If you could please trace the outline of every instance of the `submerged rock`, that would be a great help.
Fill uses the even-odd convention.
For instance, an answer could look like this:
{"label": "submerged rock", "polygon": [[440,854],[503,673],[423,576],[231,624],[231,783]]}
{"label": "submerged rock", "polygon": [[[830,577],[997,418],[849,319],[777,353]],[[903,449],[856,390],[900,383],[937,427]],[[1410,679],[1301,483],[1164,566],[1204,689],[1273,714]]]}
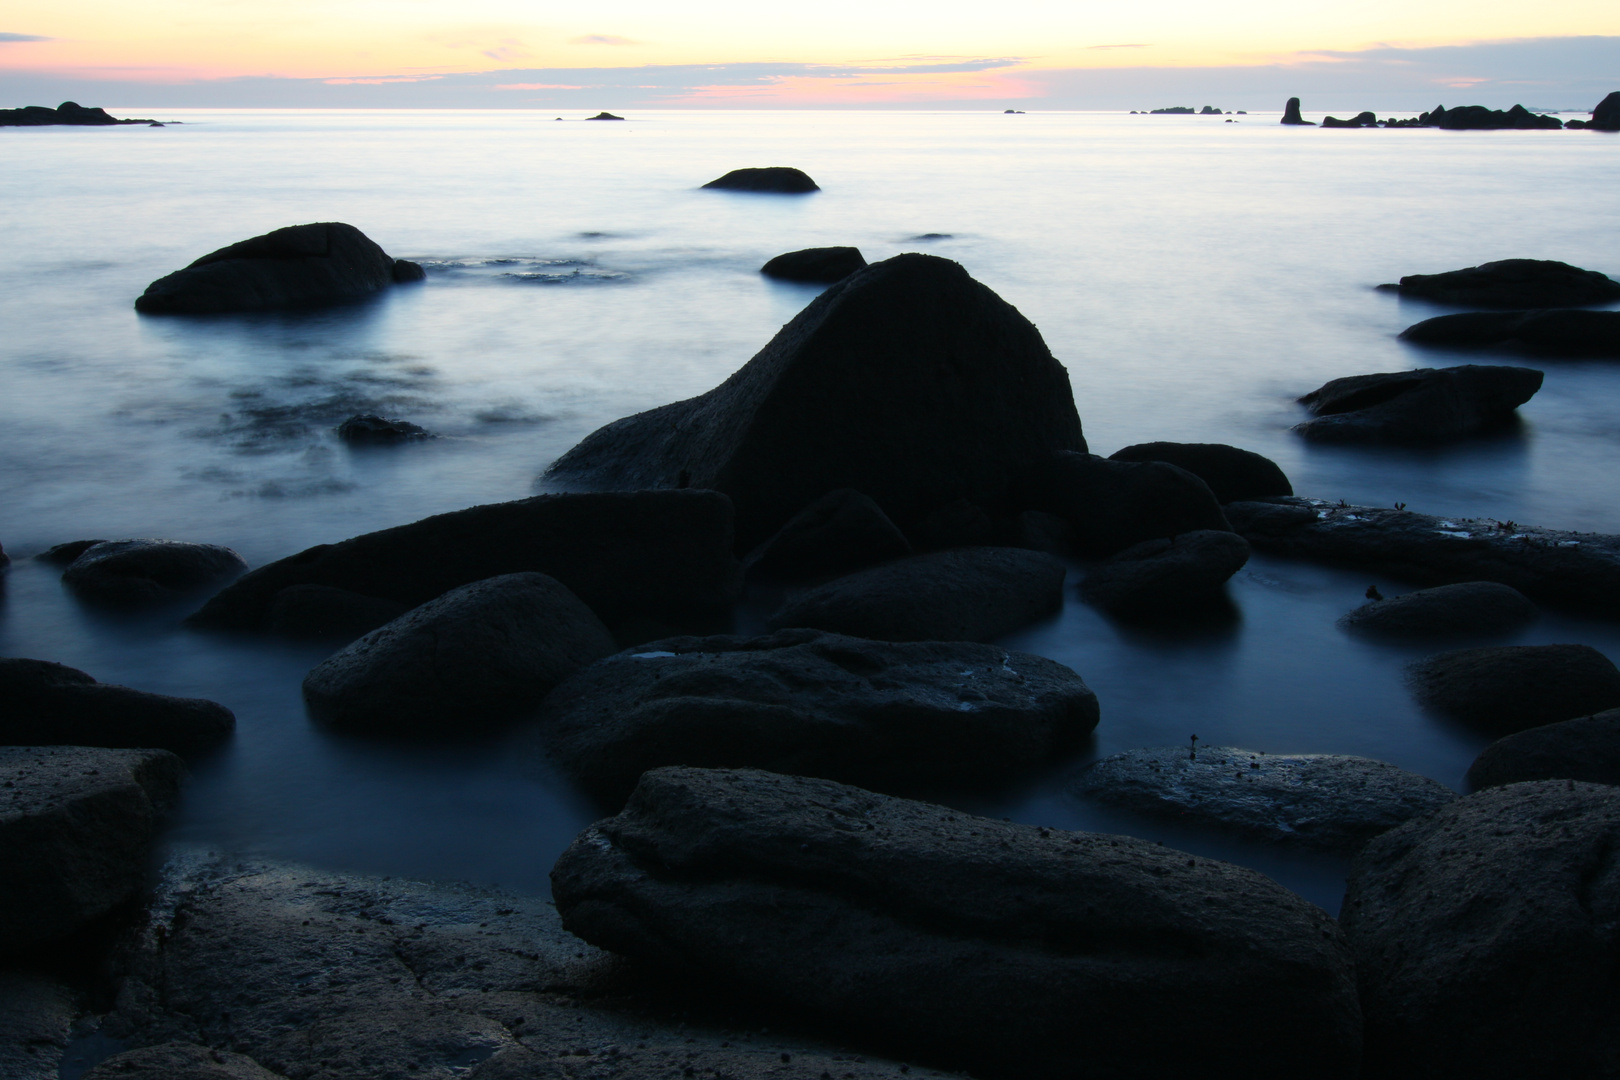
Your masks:
{"label": "submerged rock", "polygon": [[1127,446],[1108,456],[1109,460],[1126,462],[1159,461],[1174,465],[1191,473],[1203,480],[1222,504],[1234,501],[1292,495],[1293,490],[1287,477],[1275,462],[1257,453],[1225,444],[1153,442]]}
{"label": "submerged rock", "polygon": [[832,284],[865,267],[867,263],[857,247],[834,246],[798,250],[778,255],[767,262],[760,270],[766,276],[798,282]]}
{"label": "submerged rock", "polygon": [[779,580],[797,580],[851,572],[877,563],[911,554],[911,544],[874,500],[851,488],[833,490],[798,513],[744,560],[745,572]]}
{"label": "submerged rock", "polygon": [[80,598],[104,604],[120,606],[143,606],[177,601],[235,578],[247,570],[247,563],[233,550],[222,546],[155,539],[100,541],[82,551],[69,565],[61,580]]}
{"label": "submerged rock", "polygon": [[1620,299],[1620,284],[1601,273],[1550,260],[1506,259],[1448,272],[1402,276],[1398,285],[1379,286],[1406,296],[1454,305],[1502,308],[1556,308],[1608,303]]}
{"label": "submerged rock", "polygon": [[1526,312],[1471,312],[1440,316],[1414,324],[1401,333],[1400,338],[1418,345],[1462,349],[1499,349],[1525,355],[1571,358],[1620,358],[1620,311],[1598,311],[1579,309],[1552,309]]}
{"label": "submerged rock", "polygon": [[1493,1078],[1603,1076],[1620,1060],[1620,1000],[1613,974],[1620,957],[1613,929],[1620,912],[1620,789],[1557,780],[1500,787],[1458,800],[1428,817],[1414,820],[1371,841],[1353,863],[1340,922],[1354,950],[1365,1028],[1366,1075],[1402,1080],[1443,1076]]}
{"label": "submerged rock", "polygon": [[1500,425],[1511,418],[1518,406],[1529,400],[1542,385],[1543,372],[1529,368],[1497,366],[1465,365],[1456,367],[1354,376],[1332,380],[1298,399],[1318,418],[1296,425],[1294,430],[1311,440],[1329,442],[1426,443],[1465,437]]}
{"label": "submerged rock", "polygon": [[395,282],[395,261],[353,225],[323,221],[284,228],[221,248],[150,284],[135,304],[136,310],[148,314],[201,314],[293,308],[346,302],[368,296]]}
{"label": "submerged rock", "polygon": [[737,506],[737,542],[743,551],[761,542],[807,504],[834,489],[852,487],[871,497],[902,528],[939,506],[961,498],[992,506],[1006,500],[1012,479],[1057,449],[1084,449],[1067,372],[1051,355],[1034,326],[956,263],[929,255],[907,254],[873,264],[824,291],[779,332],[760,353],[716,388],[703,395],[618,420],[590,435],[551,466],[546,476],[569,487],[602,490],[696,486],[726,492]]}
{"label": "submerged rock", "polygon": [[158,815],[173,803],[184,771],[179,758],[163,750],[53,746],[0,748],[0,867],[0,954],[32,949],[71,934],[129,899],[144,879]]}
{"label": "submerged rock", "polygon": [[210,700],[167,696],[99,682],[86,673],[61,664],[25,658],[0,658],[0,745],[21,746],[75,745],[114,748],[158,748],[185,755],[209,748],[229,738],[236,726],[231,710]]}
{"label": "submerged rock", "polygon": [[1224,583],[1248,561],[1251,546],[1240,536],[1229,531],[1197,530],[1168,539],[1150,540],[1132,547],[1091,568],[1080,584],[1080,595],[1090,603],[1122,618],[1141,618],[1174,614],[1197,609],[1224,595]]}
{"label": "submerged rock", "polygon": [[1193,473],[1163,461],[1116,461],[1084,453],[1062,452],[1045,456],[1022,476],[1021,492],[1025,507],[1057,515],[1074,529],[1076,547],[1082,555],[1100,559],[1142,542],[1205,529],[1230,530],[1229,523],[1209,486]]}
{"label": "submerged rock", "polygon": [[688,978],[697,973],[776,1003],[783,1013],[845,1036],[877,1037],[901,1052],[989,1077],[1072,1078],[1079,1062],[1098,1076],[1356,1077],[1360,1023],[1348,952],[1331,917],[1257,873],[1126,837],[1061,831],[996,821],[824,781],[755,771],[666,768],[645,773],[624,811],[583,832],[552,871],[553,894],[566,927],[586,940]]}
{"label": "submerged rock", "polygon": [[1307,121],[1302,118],[1300,110],[1301,106],[1300,99],[1296,97],[1290,97],[1286,103],[1284,114],[1279,123],[1287,125],[1314,126],[1314,122]]}
{"label": "submerged rock", "polygon": [[1347,631],[1377,637],[1417,639],[1431,637],[1500,634],[1515,630],[1534,620],[1538,614],[1536,607],[1519,591],[1509,586],[1493,582],[1462,582],[1372,601],[1342,616],[1338,624]]}
{"label": "submerged rock", "polygon": [[760,638],[682,638],[653,643],[601,660],[568,678],[546,699],[540,718],[540,737],[564,772],[594,796],[620,806],[644,771],[661,766],[756,767],[884,788],[950,783],[980,788],[1001,784],[1074,750],[1099,721],[1096,697],[1074,671],[1046,658],[966,642],[885,643],[808,630],[785,630]]}
{"label": "submerged rock", "polygon": [[768,621],[772,629],[804,627],[884,641],[987,641],[1017,629],[1061,608],[1065,566],[1045,553],[1017,548],[984,547],[958,549],[911,556],[839,578],[791,597]]}
{"label": "submerged rock", "polygon": [[303,696],[316,718],[343,730],[385,735],[449,735],[496,726],[537,705],[563,679],[585,665],[615,652],[618,646],[605,626],[572,592],[547,575],[530,572],[495,577],[453,589],[359,639],[311,670],[303,682]]}
{"label": "submerged rock", "polygon": [[1591,715],[1544,725],[1498,739],[1478,755],[1470,767],[1466,779],[1471,789],[1480,789],[1530,781],[1565,779],[1620,786],[1620,707]]}
{"label": "submerged rock", "polygon": [[1068,789],[1074,796],[1151,816],[1167,817],[1211,828],[1226,830],[1270,842],[1339,853],[1351,853],[1367,840],[1407,820],[1431,812],[1458,797],[1441,783],[1375,759],[1327,754],[1273,755],[1227,746],[1191,749],[1184,746],[1134,750],[1108,757],[1087,768]]}
{"label": "submerged rock", "polygon": [[751,192],[799,194],[820,190],[819,186],[803,171],[790,167],[739,168],[705,184],[702,188]]}
{"label": "submerged rock", "polygon": [[373,414],[356,414],[343,421],[335,430],[339,438],[349,444],[386,445],[406,441],[425,439],[433,437],[427,430],[413,423],[398,419],[389,419]]}
{"label": "submerged rock", "polygon": [[1620,672],[1609,659],[1592,647],[1575,643],[1527,646],[1506,646],[1457,650],[1428,657],[1409,666],[1407,679],[1417,699],[1426,707],[1458,721],[1499,734],[1507,734],[1620,706]]}

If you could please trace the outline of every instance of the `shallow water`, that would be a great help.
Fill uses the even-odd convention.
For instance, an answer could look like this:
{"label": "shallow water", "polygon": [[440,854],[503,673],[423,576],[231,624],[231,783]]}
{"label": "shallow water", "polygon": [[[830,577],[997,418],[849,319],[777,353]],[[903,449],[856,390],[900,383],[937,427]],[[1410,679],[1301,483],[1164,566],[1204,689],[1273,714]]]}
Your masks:
{"label": "shallow water", "polygon": [[[649,113],[622,124],[560,122],[529,112],[168,111],[183,127],[0,130],[0,200],[10,241],[0,275],[0,541],[15,558],[81,537],[157,536],[229,544],[255,565],[321,543],[458,507],[531,495],[546,464],[602,422],[710,388],[756,352],[816,291],[761,279],[757,267],[781,250],[855,243],[872,260],[916,249],[954,258],[1031,318],[1068,369],[1093,451],[1154,439],[1231,442],[1274,457],[1302,495],[1619,533],[1620,362],[1554,362],[1515,431],[1425,452],[1306,446],[1287,430],[1303,416],[1293,398],[1335,376],[1475,360],[1413,350],[1393,337],[1404,325],[1447,310],[1373,291],[1378,282],[1508,257],[1557,258],[1618,276],[1617,140],[1591,133],[1285,130],[1263,115],[1229,125],[1212,118],[1069,113]],[[307,722],[297,684],[324,649],[214,638],[178,629],[179,610],[120,618],[82,608],[61,590],[56,569],[19,559],[0,605],[0,654],[57,659],[112,682],[219,699],[238,713],[236,742],[197,769],[177,831],[181,836],[339,867],[543,888],[551,860],[593,812],[498,744],[427,750],[335,738]],[[1071,664],[1102,699],[1096,752],[1179,743],[1374,755],[1456,786],[1484,738],[1423,716],[1403,692],[1400,666],[1427,650],[1355,642],[1332,625],[1376,577],[1257,556],[1231,585],[1238,616],[1230,625],[1153,635],[1117,627],[1081,603],[1005,642]],[[395,255],[423,261],[429,280],[364,304],[312,313],[183,319],[137,317],[129,305],[146,283],[229,241],[310,219],[353,222]],[[1056,776],[978,810],[1051,825],[1119,828],[1258,867],[1332,910],[1343,866],[1105,815],[1062,798]],[[699,191],[698,185],[736,166],[795,163],[826,189],[803,199]],[[444,438],[382,450],[348,450],[330,430],[348,414],[373,410],[419,422]],[[1510,642],[1583,641],[1620,658],[1618,624],[1550,614]]]}

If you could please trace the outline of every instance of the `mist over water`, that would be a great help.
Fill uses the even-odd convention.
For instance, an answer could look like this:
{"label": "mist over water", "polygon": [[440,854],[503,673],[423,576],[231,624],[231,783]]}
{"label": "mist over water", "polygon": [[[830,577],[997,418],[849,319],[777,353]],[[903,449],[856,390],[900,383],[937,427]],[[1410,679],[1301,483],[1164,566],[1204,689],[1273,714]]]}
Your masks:
{"label": "mist over water", "polygon": [[[61,589],[57,569],[21,558],[68,539],[150,536],[228,544],[255,566],[317,544],[460,507],[536,494],[542,469],[589,431],[621,415],[707,391],[749,358],[818,291],[763,279],[757,269],[775,253],[811,246],[853,243],[872,261],[910,250],[952,257],[1032,319],[1068,371],[1093,452],[1156,439],[1234,443],[1276,459],[1303,495],[1580,530],[1620,532],[1620,362],[1523,361],[1548,373],[1516,430],[1428,451],[1306,446],[1287,430],[1304,416],[1293,398],[1337,376],[1480,360],[1407,348],[1394,334],[1445,309],[1373,291],[1377,283],[1509,257],[1555,258],[1620,277],[1619,141],[1596,133],[1284,129],[1270,116],[1226,118],[1090,114],[654,112],[619,123],[558,122],[539,112],[156,111],[183,127],[1,131],[0,195],[9,240],[0,272],[0,542],[15,559],[0,601],[0,654],[57,660],[141,689],[215,698],[238,713],[237,740],[195,769],[177,835],[342,868],[543,888],[552,859],[595,811],[502,742],[418,748],[335,737],[307,721],[297,686],[325,648],[196,634],[177,627],[185,609],[119,617],[84,608]],[[1072,665],[1102,701],[1094,752],[1181,743],[1376,756],[1455,786],[1486,738],[1421,714],[1401,686],[1401,665],[1431,649],[1357,642],[1333,626],[1375,580],[1387,595],[1406,587],[1373,575],[1256,556],[1230,585],[1237,615],[1225,624],[1154,633],[1119,627],[1079,602],[1003,642]],[[137,317],[130,304],[148,282],[215,248],[283,225],[346,220],[429,275],[368,303],[308,313],[184,318]],[[1333,910],[1344,867],[1103,813],[1066,800],[1057,773],[1024,791],[964,806],[1047,825],[1122,830],[1260,868]],[[699,185],[735,167],[801,166],[825,188],[802,199],[702,191]],[[410,419],[444,438],[372,451],[345,448],[331,429],[362,410]],[[1552,613],[1505,644],[1579,640],[1620,659],[1618,625]],[[769,614],[760,599],[738,614],[745,632]]]}

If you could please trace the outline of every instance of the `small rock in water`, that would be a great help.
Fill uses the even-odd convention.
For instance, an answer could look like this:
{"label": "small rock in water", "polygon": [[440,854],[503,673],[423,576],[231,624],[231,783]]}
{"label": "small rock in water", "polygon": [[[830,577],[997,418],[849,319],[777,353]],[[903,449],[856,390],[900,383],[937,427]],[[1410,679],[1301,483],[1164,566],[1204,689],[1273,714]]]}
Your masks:
{"label": "small rock in water", "polygon": [[1598,650],[1579,643],[1463,649],[1434,655],[1408,666],[1408,682],[1422,705],[1460,722],[1498,734],[1506,734],[1620,707],[1620,670]]}
{"label": "small rock in water", "polygon": [[247,563],[234,551],[222,546],[155,539],[133,539],[98,542],[82,551],[64,571],[62,581],[82,599],[115,606],[145,606],[175,601],[234,579],[247,570]]}
{"label": "small rock in water", "polygon": [[595,115],[587,118],[587,120],[602,121],[621,121],[625,119],[624,117],[612,114],[606,111],[602,111]]}
{"label": "small rock in water", "polygon": [[1401,333],[1401,339],[1423,346],[1460,349],[1498,349],[1523,355],[1569,358],[1620,358],[1620,311],[1598,311],[1579,309],[1551,309],[1525,312],[1472,312],[1440,316],[1414,324]]}
{"label": "small rock in water", "polygon": [[1392,638],[1412,638],[1500,634],[1517,629],[1534,620],[1539,615],[1535,605],[1515,588],[1495,582],[1466,582],[1432,588],[1388,598],[1376,594],[1375,588],[1369,590],[1370,602],[1340,617],[1339,624],[1345,630],[1368,635]]}
{"label": "small rock in water", "polygon": [[1251,546],[1240,536],[1229,531],[1199,530],[1164,539],[1145,541],[1117,554],[1092,568],[1080,584],[1080,594],[1086,601],[1122,618],[1163,616],[1194,610],[1224,595],[1224,583],[1248,561]]}
{"label": "small rock in water", "polygon": [[1109,460],[1126,462],[1157,461],[1169,463],[1196,475],[1208,485],[1220,503],[1292,495],[1293,490],[1287,477],[1276,463],[1258,453],[1223,444],[1152,442],[1124,447],[1109,456]]}
{"label": "small rock in water", "polygon": [[49,661],[21,658],[4,658],[0,660],[0,700],[6,704],[0,715],[0,745],[27,746],[74,745],[114,748],[160,748],[185,755],[208,748],[230,737],[235,728],[235,716],[226,707],[205,699],[174,697],[99,682],[85,672]]}
{"label": "small rock in water", "polygon": [[818,184],[800,169],[790,167],[739,168],[703,185],[704,189],[713,189],[751,192],[800,194],[821,190]]}
{"label": "small rock in water", "polygon": [[1590,716],[1561,721],[1509,735],[1491,744],[1477,757],[1467,772],[1467,783],[1475,790],[1535,780],[1564,779],[1620,786],[1620,709],[1612,709]]}
{"label": "small rock in water", "polygon": [[395,259],[393,264],[392,275],[394,282],[399,284],[417,282],[425,280],[426,270],[419,264],[410,260],[400,259]]}
{"label": "small rock in water", "polygon": [[1299,97],[1290,97],[1285,106],[1285,111],[1280,123],[1287,125],[1314,126],[1314,122],[1304,120],[1301,115],[1301,103]]}
{"label": "small rock in water", "polygon": [[1431,443],[1473,435],[1511,421],[1516,409],[1541,389],[1543,372],[1530,368],[1487,365],[1465,365],[1456,367],[1363,375],[1334,379],[1299,399],[1316,418],[1295,426],[1294,431],[1317,442]]}
{"label": "small rock in water", "polygon": [[1507,259],[1449,272],[1403,276],[1397,285],[1380,286],[1404,296],[1463,306],[1506,308],[1556,308],[1608,303],[1620,299],[1620,284],[1601,273],[1550,260]]}
{"label": "small rock in water", "polygon": [[397,419],[389,419],[373,414],[358,414],[343,421],[336,429],[338,437],[347,443],[373,445],[398,443],[404,441],[433,438],[427,430],[413,423]]}
{"label": "small rock in water", "polygon": [[781,254],[768,261],[760,270],[766,276],[798,282],[832,284],[868,265],[857,247],[844,246],[804,249]]}

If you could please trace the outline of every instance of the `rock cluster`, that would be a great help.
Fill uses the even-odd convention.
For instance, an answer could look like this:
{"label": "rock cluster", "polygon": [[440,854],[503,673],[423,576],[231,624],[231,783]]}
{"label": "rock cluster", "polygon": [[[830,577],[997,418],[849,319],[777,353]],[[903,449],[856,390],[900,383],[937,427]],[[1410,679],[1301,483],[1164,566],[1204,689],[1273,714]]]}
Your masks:
{"label": "rock cluster", "polygon": [[61,125],[84,126],[141,125],[163,127],[163,123],[150,119],[118,119],[111,116],[103,109],[98,107],[87,108],[67,100],[54,109],[40,106],[29,106],[13,109],[0,109],[0,126],[46,126]]}

